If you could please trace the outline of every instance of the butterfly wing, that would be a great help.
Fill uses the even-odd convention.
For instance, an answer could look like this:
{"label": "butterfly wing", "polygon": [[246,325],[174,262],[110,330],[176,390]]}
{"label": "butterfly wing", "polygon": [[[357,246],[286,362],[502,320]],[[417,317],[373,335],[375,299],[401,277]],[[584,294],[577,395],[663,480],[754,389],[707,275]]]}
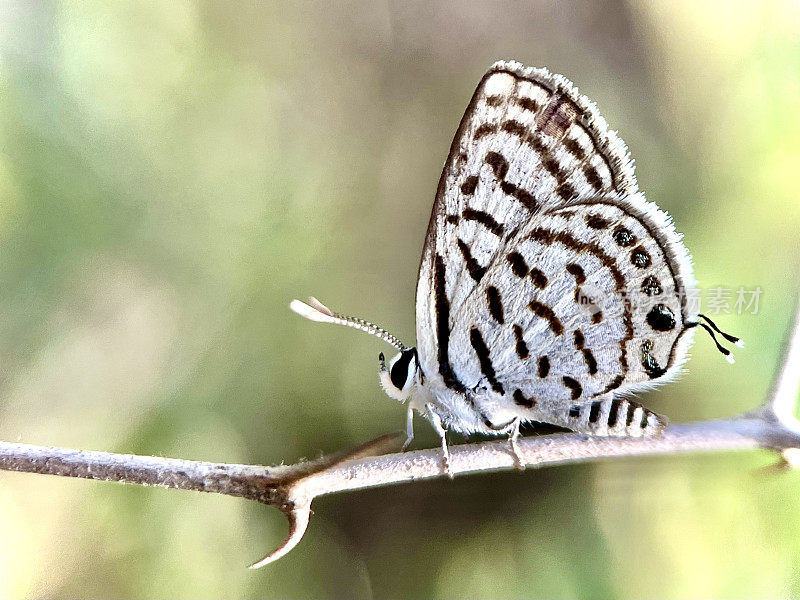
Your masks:
{"label": "butterfly wing", "polygon": [[[526,68],[516,63],[496,63],[481,81],[461,122],[442,174],[424,246],[417,292],[417,334],[421,367],[430,386],[458,394],[481,389],[489,390],[482,401],[490,421],[504,420],[503,408],[528,409],[527,417],[564,402],[585,401],[611,390],[629,391],[632,386],[671,375],[685,356],[685,345],[643,334],[637,329],[648,316],[631,313],[612,320],[610,306],[603,323],[583,323],[575,301],[578,277],[567,269],[568,262],[583,269],[583,280],[603,293],[606,301],[620,305],[629,285],[643,285],[636,277],[652,275],[679,293],[692,279],[688,256],[666,215],[640,197],[626,146],[608,127],[591,102],[579,94],[568,80],[543,69]],[[650,255],[647,273],[634,269],[613,237],[618,227],[625,227]],[[626,355],[649,339],[650,372]],[[690,317],[679,303],[665,305],[673,314],[679,332]],[[515,351],[521,341],[528,345],[531,356],[522,360]],[[551,376],[538,378],[539,372],[547,370],[539,356],[549,358]],[[581,349],[576,344],[578,327],[585,338]],[[623,282],[610,289],[608,281]]]}
{"label": "butterfly wing", "polygon": [[[682,246],[667,216],[638,195],[622,197],[595,197],[572,201],[563,208],[550,210],[536,216],[503,244],[498,256],[452,320],[451,344],[472,350],[453,357],[453,369],[468,389],[476,389],[475,403],[494,426],[519,416],[526,420],[539,420],[581,429],[579,422],[569,422],[570,409],[616,393],[625,393],[647,388],[677,374],[685,360],[697,316],[687,302],[683,303],[688,261],[682,262]],[[600,415],[573,411],[574,418],[592,418],[591,430]]]}

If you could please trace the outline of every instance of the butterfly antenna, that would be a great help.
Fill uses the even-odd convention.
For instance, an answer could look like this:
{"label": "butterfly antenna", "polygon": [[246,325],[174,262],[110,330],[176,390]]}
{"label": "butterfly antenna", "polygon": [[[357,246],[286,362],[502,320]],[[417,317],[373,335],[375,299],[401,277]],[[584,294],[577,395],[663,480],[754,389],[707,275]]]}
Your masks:
{"label": "butterfly antenna", "polygon": [[714,331],[709,326],[702,322],[698,321],[693,323],[687,323],[686,326],[689,327],[694,327],[699,326],[706,330],[709,334],[716,345],[719,352],[723,354],[728,362],[732,364],[735,362],[734,356],[731,351],[724,347],[719,343],[717,339]]}
{"label": "butterfly antenna", "polygon": [[707,322],[714,330],[716,332],[723,336],[726,340],[734,344],[739,347],[744,347],[744,341],[739,338],[726,333],[719,328],[710,318],[703,314],[699,314],[698,316]]}
{"label": "butterfly antenna", "polygon": [[290,303],[290,309],[296,313],[312,321],[335,324],[357,329],[378,337],[401,351],[408,349],[399,339],[381,327],[362,319],[336,313],[324,305],[314,297],[309,297],[308,304],[296,299]]}

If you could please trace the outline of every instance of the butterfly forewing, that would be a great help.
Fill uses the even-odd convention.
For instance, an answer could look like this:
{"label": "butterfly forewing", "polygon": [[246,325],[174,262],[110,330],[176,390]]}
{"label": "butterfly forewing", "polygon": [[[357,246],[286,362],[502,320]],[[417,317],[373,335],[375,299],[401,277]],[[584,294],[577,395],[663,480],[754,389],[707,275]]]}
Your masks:
{"label": "butterfly forewing", "polygon": [[[660,378],[686,354],[676,342],[688,317],[679,299],[680,288],[692,279],[686,254],[666,215],[640,197],[625,144],[610,131],[595,109],[566,79],[541,69],[527,69],[515,63],[497,63],[482,80],[462,120],[442,174],[422,256],[417,295],[418,344],[422,370],[434,388],[438,385],[459,394],[484,390],[487,408],[522,407],[586,400],[609,391]],[[671,313],[676,324],[665,331],[646,331],[648,313],[629,309],[628,288],[641,287],[648,276],[659,282],[660,290],[672,293],[657,317],[651,318],[666,328]],[[602,296],[605,308],[592,307],[593,296]]]}

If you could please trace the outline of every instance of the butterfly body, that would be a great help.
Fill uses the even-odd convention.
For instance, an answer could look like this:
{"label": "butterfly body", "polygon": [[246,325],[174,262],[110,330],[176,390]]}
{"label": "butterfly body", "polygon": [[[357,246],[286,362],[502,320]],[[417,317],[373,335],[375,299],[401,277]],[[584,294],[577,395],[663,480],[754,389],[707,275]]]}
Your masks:
{"label": "butterfly body", "polygon": [[[686,298],[695,284],[689,255],[669,216],[639,192],[626,145],[608,127],[593,105],[564,77],[509,61],[494,64],[479,84],[459,126],[441,177],[422,253],[416,297],[417,348],[410,348],[371,330],[402,350],[386,367],[382,362],[381,381],[388,394],[401,401],[428,418],[444,438],[444,430],[495,435],[506,432],[516,436],[521,422],[540,421],[598,435],[656,435],[667,421],[627,397],[673,378],[685,363],[695,330],[701,316]],[[306,317],[366,329],[373,325],[334,313],[317,302],[314,309],[301,303],[291,306]]]}
{"label": "butterfly body", "polygon": [[[694,329],[683,325],[697,320],[684,301],[686,287],[694,285],[688,255],[668,216],[639,194],[625,144],[609,130],[592,105],[564,78],[514,63],[496,63],[480,83],[461,124],[442,175],[424,249],[417,292],[417,336],[423,387],[429,387],[446,425],[465,432],[493,433],[516,418],[569,425],[569,408],[622,392],[631,392],[675,375],[685,360]],[[648,281],[663,307],[659,332],[646,323],[651,303],[629,301],[648,296],[642,289]],[[452,353],[453,347],[469,351]]]}

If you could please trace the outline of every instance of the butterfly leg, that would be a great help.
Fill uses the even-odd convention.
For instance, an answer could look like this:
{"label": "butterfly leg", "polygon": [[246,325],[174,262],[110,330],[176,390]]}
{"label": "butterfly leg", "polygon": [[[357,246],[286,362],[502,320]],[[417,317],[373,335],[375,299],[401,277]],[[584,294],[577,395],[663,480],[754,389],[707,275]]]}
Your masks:
{"label": "butterfly leg", "polygon": [[520,470],[525,470],[525,464],[518,445],[518,439],[520,435],[520,419],[516,417],[510,426],[508,432],[509,436],[508,440],[511,451],[514,456],[516,464],[516,468]]}
{"label": "butterfly leg", "polygon": [[445,472],[452,480],[453,474],[450,468],[450,456],[446,436],[446,431],[444,427],[440,416],[435,411],[432,404],[425,404],[425,408],[428,415],[434,428],[440,437],[443,456],[442,457],[442,465]]}
{"label": "butterfly leg", "polygon": [[628,399],[615,398],[610,394],[589,402],[571,405],[564,409],[563,413],[556,416],[557,421],[553,424],[561,425],[580,433],[604,436],[625,436],[636,437],[660,435],[667,424],[667,419],[660,415],[647,409],[638,403]]}
{"label": "butterfly leg", "polygon": [[410,406],[407,410],[406,433],[406,439],[403,444],[401,448],[401,452],[405,452],[408,448],[412,442],[414,438],[413,415],[413,410]]}

